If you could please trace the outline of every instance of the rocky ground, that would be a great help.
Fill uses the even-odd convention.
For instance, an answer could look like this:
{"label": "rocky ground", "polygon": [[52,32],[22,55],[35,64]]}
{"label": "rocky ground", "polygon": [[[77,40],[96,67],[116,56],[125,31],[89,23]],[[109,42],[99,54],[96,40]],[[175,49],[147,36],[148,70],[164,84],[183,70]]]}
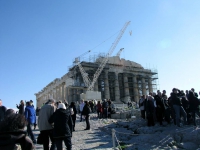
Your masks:
{"label": "rocky ground", "polygon": [[[116,134],[116,147],[121,148],[117,145],[119,144],[122,149],[129,150],[158,150],[162,149],[171,150],[179,149],[192,150],[200,150],[199,145],[200,147],[200,126],[195,127],[191,125],[188,126],[178,127],[172,124],[170,125],[164,124],[164,127],[157,124],[153,127],[146,127],[146,120],[141,119],[137,116],[136,119],[100,119],[100,120],[96,118],[96,114],[91,114],[90,125],[91,123],[91,130],[85,130],[85,122],[79,122],[79,115],[77,115],[77,120],[75,130],[77,131],[73,132],[72,142],[73,146],[72,147],[73,150],[111,150],[113,146],[112,139],[111,129],[114,129]],[[42,145],[36,145],[36,149],[42,149]],[[34,131],[34,132],[37,137],[39,131],[38,130]]]}

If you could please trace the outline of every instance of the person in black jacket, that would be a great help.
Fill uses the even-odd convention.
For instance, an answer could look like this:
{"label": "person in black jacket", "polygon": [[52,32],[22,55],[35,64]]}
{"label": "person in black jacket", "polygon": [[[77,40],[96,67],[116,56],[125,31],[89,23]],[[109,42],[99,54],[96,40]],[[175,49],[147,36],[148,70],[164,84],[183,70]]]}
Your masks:
{"label": "person in black jacket", "polygon": [[161,92],[158,91],[158,94],[153,98],[155,98],[157,107],[156,108],[156,112],[157,120],[159,121],[160,125],[164,125],[162,124],[165,108],[164,110],[164,106],[162,100],[162,96]]}
{"label": "person in black jacket", "polygon": [[[186,120],[187,115],[183,107],[182,106],[181,98],[179,97],[181,92],[180,91],[181,90],[179,90],[175,88],[172,89],[173,93],[171,95],[171,100],[173,104],[174,112],[175,110],[176,120],[176,124],[179,128],[180,126],[180,120],[179,122],[180,118],[180,116],[181,114],[184,118],[184,124],[186,124],[187,118]],[[178,94],[178,90],[179,92]]]}
{"label": "person in black jacket", "polygon": [[190,120],[191,116],[189,106],[189,101],[186,96],[184,92],[183,91],[181,98],[182,105],[187,115],[187,123],[190,124]]}
{"label": "person in black jacket", "polygon": [[49,121],[50,124],[54,123],[53,136],[54,137],[57,149],[58,150],[62,150],[62,142],[63,140],[67,148],[67,150],[71,150],[72,149],[72,145],[71,140],[72,134],[73,124],[71,116],[70,111],[67,111],[64,103],[59,103],[58,108],[53,114],[50,118]]}
{"label": "person in black jacket", "polygon": [[198,110],[199,103],[200,103],[198,98],[196,97],[194,92],[193,91],[189,91],[189,104],[190,112],[192,113],[192,117],[194,125],[195,127],[196,125],[196,115],[195,117],[196,113],[200,118],[199,108]]}
{"label": "person in black jacket", "polygon": [[152,96],[148,96],[145,106],[146,110],[147,118],[147,125],[150,126],[154,126],[155,125],[154,120],[154,116],[155,108],[153,98]]}
{"label": "person in black jacket", "polygon": [[83,130],[90,130],[89,116],[90,110],[89,106],[89,102],[87,101],[85,101],[85,107],[84,105],[82,113],[84,117],[85,115],[86,125],[86,129]]}
{"label": "person in black jacket", "polygon": [[19,110],[19,114],[25,115],[24,114],[24,102],[25,101],[21,100],[19,105],[16,104],[16,106]]}
{"label": "person in black jacket", "polygon": [[77,110],[74,102],[71,102],[70,106],[69,107],[73,110],[73,114],[71,114],[72,119],[73,123],[73,131],[75,131],[75,126],[76,118]]}

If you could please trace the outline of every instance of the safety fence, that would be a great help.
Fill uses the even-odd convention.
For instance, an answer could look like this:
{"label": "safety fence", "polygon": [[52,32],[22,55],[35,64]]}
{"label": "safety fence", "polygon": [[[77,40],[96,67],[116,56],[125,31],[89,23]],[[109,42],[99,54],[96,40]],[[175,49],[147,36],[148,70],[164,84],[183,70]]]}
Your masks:
{"label": "safety fence", "polygon": [[[151,134],[143,134],[145,133],[141,134],[135,134],[125,133],[117,131],[114,129],[110,130],[112,131],[112,135],[113,149],[115,150],[117,148],[120,150],[122,150],[120,143],[120,142],[117,137],[116,133],[120,134],[129,135],[137,136],[140,135],[153,135]],[[176,133],[184,133],[186,132],[182,132],[193,128],[194,129],[197,127],[193,126],[191,127],[185,128],[181,130],[171,132],[167,135],[166,136],[166,137]],[[118,145],[116,148],[116,143],[116,141]]]}

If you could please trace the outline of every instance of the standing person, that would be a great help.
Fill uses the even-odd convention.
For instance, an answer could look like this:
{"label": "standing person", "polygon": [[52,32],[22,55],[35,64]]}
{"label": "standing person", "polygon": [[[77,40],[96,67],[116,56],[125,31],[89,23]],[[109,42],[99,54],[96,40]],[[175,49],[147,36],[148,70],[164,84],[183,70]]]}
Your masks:
{"label": "standing person", "polygon": [[150,126],[154,126],[155,125],[154,120],[155,104],[154,106],[153,97],[152,96],[148,96],[147,101],[145,105],[147,105],[144,107],[146,107],[147,121],[147,125]]}
{"label": "standing person", "polygon": [[55,140],[55,145],[56,143],[57,150],[62,150],[62,141],[64,141],[65,145],[67,148],[67,150],[71,150],[72,148],[71,138],[72,136],[73,123],[71,117],[70,111],[66,111],[66,108],[64,103],[59,103],[58,106],[58,108],[53,114],[50,118],[49,121],[50,124],[54,123],[53,136]]}
{"label": "standing person", "polygon": [[85,117],[86,123],[86,129],[83,130],[90,130],[89,116],[90,112],[89,103],[88,101],[85,101],[85,105],[83,109],[82,115],[86,116]]}
{"label": "standing person", "polygon": [[70,106],[69,106],[72,110],[73,108],[73,114],[71,114],[71,116],[73,123],[73,131],[75,131],[76,115],[77,113],[76,107],[74,102],[71,102]]}
{"label": "standing person", "polygon": [[156,110],[157,120],[159,121],[160,125],[164,125],[162,124],[164,113],[164,106],[162,100],[162,96],[161,92],[157,92],[159,93],[155,96],[156,103],[156,107],[157,105]]}
{"label": "standing person", "polygon": [[173,93],[171,95],[171,99],[175,113],[176,117],[176,124],[179,128],[180,126],[180,120],[179,122],[180,118],[180,116],[181,114],[184,118],[184,124],[186,124],[187,118],[186,120],[187,115],[183,107],[182,108],[182,103],[180,98],[178,96],[178,90],[180,94],[180,90],[179,90],[175,88],[173,88],[172,91]]}
{"label": "standing person", "polygon": [[49,150],[49,137],[51,141],[52,142],[50,150],[55,150],[55,143],[53,137],[53,128],[52,126],[48,121],[50,117],[55,111],[55,100],[53,99],[49,99],[43,106],[40,110],[39,112],[38,121],[38,127],[40,131],[40,133],[43,138],[43,149],[45,150]]}
{"label": "standing person", "polygon": [[97,111],[97,101],[98,100],[94,99],[94,111]]}
{"label": "standing person", "polygon": [[89,100],[90,107],[93,114],[94,110],[93,112],[94,107],[94,103],[92,99],[90,102]]}
{"label": "standing person", "polygon": [[102,104],[103,112],[103,118],[107,118],[108,116],[108,103],[106,99],[104,99]]}
{"label": "standing person", "polygon": [[145,118],[145,106],[144,108],[145,104],[145,95],[142,95],[139,101],[139,107],[141,112],[141,116],[144,120]]}
{"label": "standing person", "polygon": [[16,106],[19,110],[19,112],[18,113],[23,115],[24,113],[24,102],[25,101],[21,100],[19,105],[16,104]]}
{"label": "standing person", "polygon": [[192,115],[193,123],[195,127],[196,125],[196,113],[200,118],[199,108],[198,110],[199,103],[200,103],[198,98],[196,97],[194,92],[193,91],[189,91],[189,105],[190,111]]}
{"label": "standing person", "polygon": [[165,120],[169,125],[171,120],[170,119],[170,114],[171,110],[169,109],[171,109],[169,104],[168,101],[167,95],[163,95],[162,102],[163,100],[164,109],[165,111],[164,112]]}
{"label": "standing person", "polygon": [[6,107],[2,105],[2,100],[0,98],[0,122],[4,119],[7,108]]}
{"label": "standing person", "polygon": [[35,124],[36,124],[36,114],[35,109],[31,106],[30,102],[26,102],[25,114],[25,118],[26,118],[28,124],[27,125],[27,133],[30,137],[34,144],[36,144],[36,140],[32,130],[32,125]]}
{"label": "standing person", "polygon": [[97,106],[97,115],[98,119],[101,119],[102,117],[102,106],[100,102],[101,101],[98,101]]}
{"label": "standing person", "polygon": [[85,105],[84,100],[85,99],[82,99],[79,105],[80,113],[80,123],[82,120],[82,113],[84,105]]}
{"label": "standing person", "polygon": [[186,93],[182,93],[182,95],[181,99],[182,105],[187,115],[187,123],[190,124],[190,120],[191,116],[189,106],[189,102],[185,94]]}

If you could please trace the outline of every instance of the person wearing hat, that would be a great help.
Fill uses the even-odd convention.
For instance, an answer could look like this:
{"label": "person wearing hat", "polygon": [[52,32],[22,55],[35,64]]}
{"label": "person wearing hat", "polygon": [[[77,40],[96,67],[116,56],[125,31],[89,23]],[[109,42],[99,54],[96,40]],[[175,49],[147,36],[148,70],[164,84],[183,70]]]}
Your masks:
{"label": "person wearing hat", "polygon": [[71,150],[72,148],[71,138],[72,136],[73,124],[70,112],[68,111],[66,111],[66,107],[64,103],[59,103],[57,109],[49,119],[49,123],[51,124],[54,123],[53,136],[55,140],[55,145],[56,143],[57,150],[62,150],[62,143],[64,140],[65,145],[67,148],[67,150]]}
{"label": "person wearing hat", "polygon": [[55,105],[55,100],[53,99],[49,99],[41,108],[39,112],[38,121],[38,127],[40,131],[40,133],[43,138],[43,149],[45,150],[49,150],[49,137],[52,143],[51,146],[51,150],[55,150],[56,147],[55,144],[52,133],[53,129],[52,125],[48,122],[48,120],[53,113],[54,113],[56,109],[54,103]]}

